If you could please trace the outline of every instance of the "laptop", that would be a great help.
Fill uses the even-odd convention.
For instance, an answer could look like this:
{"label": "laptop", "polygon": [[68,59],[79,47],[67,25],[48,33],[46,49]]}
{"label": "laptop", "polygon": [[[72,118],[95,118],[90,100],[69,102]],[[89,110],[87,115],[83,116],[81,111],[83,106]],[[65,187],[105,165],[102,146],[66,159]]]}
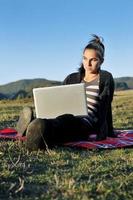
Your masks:
{"label": "laptop", "polygon": [[84,83],[80,83],[78,84],[73,84],[57,86],[48,87],[34,88],[33,90],[33,94],[35,109],[37,119],[38,118],[55,118],[58,116],[65,114],[72,114],[76,116],[84,116],[88,115],[86,97],[85,91],[85,87]]}

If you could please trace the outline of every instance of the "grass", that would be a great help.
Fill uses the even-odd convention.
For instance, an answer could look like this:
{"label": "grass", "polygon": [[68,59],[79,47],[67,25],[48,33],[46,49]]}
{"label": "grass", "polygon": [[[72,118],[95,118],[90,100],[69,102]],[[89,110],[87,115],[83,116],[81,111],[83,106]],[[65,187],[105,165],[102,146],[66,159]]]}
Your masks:
{"label": "grass", "polygon": [[116,92],[114,97],[113,104],[113,119],[114,127],[115,127],[119,128],[118,127],[126,129],[124,128],[133,128],[133,90],[126,90],[128,91],[124,91]]}
{"label": "grass", "polygon": [[[112,150],[84,150],[56,147],[48,152],[40,151],[31,153],[26,150],[24,144],[19,142],[5,141],[0,141],[0,199],[22,199],[26,200],[41,199],[63,199],[85,200],[90,199],[105,200],[103,199],[112,200],[132,199],[133,195],[133,152],[131,148]],[[132,114],[133,108],[133,91],[126,91],[122,92],[117,92],[114,97],[113,106],[113,112],[114,126],[121,128],[133,128],[133,118]],[[23,106],[28,105],[33,106],[33,103],[27,99],[28,100],[4,101],[0,101],[0,128],[9,127],[14,127],[18,118],[19,113]]]}

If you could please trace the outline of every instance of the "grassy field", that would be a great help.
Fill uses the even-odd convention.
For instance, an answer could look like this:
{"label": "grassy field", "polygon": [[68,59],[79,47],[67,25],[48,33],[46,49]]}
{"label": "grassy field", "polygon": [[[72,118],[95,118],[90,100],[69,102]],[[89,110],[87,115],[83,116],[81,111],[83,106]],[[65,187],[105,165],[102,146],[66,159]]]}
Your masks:
{"label": "grassy field", "polygon": [[[112,200],[120,200],[133,199],[133,149],[131,148],[112,150],[83,150],[67,148],[56,148],[47,152],[41,151],[29,153],[21,142],[1,141],[0,144],[0,199],[22,199],[26,200],[43,199],[63,199],[85,200],[90,199],[105,200],[103,199]],[[119,128],[133,128],[133,91],[116,92],[115,94],[113,104],[113,117],[114,127]],[[34,106],[30,100],[17,100],[15,101],[0,101],[0,129],[7,127],[15,127],[19,114],[19,113],[23,106],[28,105]]]}

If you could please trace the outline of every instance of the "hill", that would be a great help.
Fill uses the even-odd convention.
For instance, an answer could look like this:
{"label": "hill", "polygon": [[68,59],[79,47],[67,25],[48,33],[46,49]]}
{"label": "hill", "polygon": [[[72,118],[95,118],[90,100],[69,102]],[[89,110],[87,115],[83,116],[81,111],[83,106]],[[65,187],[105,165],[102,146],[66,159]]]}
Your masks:
{"label": "hill", "polygon": [[1,97],[2,97],[10,99],[13,99],[27,97],[31,97],[32,95],[32,90],[33,88],[42,87],[52,86],[57,85],[61,85],[61,83],[62,82],[58,81],[43,79],[23,79],[25,80],[20,80],[3,85],[0,86],[0,95],[1,93],[0,98],[0,99],[4,99],[2,98]]}
{"label": "hill", "polygon": [[118,78],[113,79],[115,80],[115,86],[116,90],[132,89],[133,89],[133,77],[120,77]]}
{"label": "hill", "polygon": [[[33,88],[42,87],[53,86],[57,85],[61,85],[61,82],[59,81],[43,79],[38,78],[36,79],[26,79],[20,80],[3,85],[0,86],[0,99],[15,99],[20,98],[31,97],[32,95],[32,90]],[[122,90],[133,89],[133,77],[121,77],[119,78],[115,78],[115,89],[118,90]]]}

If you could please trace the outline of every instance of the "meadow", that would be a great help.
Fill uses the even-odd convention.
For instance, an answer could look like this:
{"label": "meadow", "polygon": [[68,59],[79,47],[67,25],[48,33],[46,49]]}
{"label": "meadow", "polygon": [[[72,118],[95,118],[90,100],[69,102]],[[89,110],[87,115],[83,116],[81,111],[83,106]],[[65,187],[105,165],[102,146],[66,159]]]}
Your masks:
{"label": "meadow", "polygon": [[[127,200],[125,199],[133,200],[133,148],[125,148],[113,150],[92,150],[74,149],[66,147],[56,147],[53,149],[48,151],[28,152],[25,147],[24,143],[9,141],[1,141],[0,142],[0,199],[8,199],[39,200],[43,199],[84,200],[90,199],[103,200],[105,199],[110,200]],[[133,129],[133,90],[127,90],[129,91],[116,92],[113,101],[113,119],[114,127],[117,128]],[[34,107],[31,99],[25,99],[23,100],[12,100],[0,101],[0,129],[7,127],[15,127],[20,112],[25,105],[29,105]]]}

